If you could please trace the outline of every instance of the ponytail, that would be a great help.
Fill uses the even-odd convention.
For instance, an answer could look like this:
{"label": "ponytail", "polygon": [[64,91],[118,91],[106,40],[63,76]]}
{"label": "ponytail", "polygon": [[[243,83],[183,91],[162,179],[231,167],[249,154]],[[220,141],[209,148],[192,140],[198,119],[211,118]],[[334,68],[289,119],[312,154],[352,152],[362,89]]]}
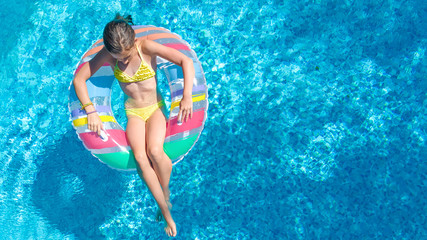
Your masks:
{"label": "ponytail", "polygon": [[132,15],[127,15],[126,17],[122,16],[118,13],[117,13],[115,17],[114,21],[120,21],[120,20],[124,21],[130,25],[134,25],[133,20],[131,16]]}

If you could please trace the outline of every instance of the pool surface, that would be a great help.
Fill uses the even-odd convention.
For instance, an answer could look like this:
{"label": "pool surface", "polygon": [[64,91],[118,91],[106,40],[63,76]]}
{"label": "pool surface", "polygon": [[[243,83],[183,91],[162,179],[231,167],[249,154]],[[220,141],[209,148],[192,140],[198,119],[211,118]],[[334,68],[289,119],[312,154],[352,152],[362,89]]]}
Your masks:
{"label": "pool surface", "polygon": [[[171,182],[173,214],[178,230],[178,239],[423,239],[427,236],[426,220],[427,206],[427,59],[425,55],[427,44],[427,5],[422,1],[354,1],[298,0],[200,1],[187,0],[119,1],[80,1],[60,0],[11,2],[0,0],[0,64],[0,104],[3,114],[0,125],[0,239],[164,239],[163,224],[155,222],[156,204],[138,175],[122,174],[105,166],[85,150],[72,128],[67,107],[69,86],[74,69],[81,56],[102,33],[103,27],[118,12],[132,15],[136,24],[161,26],[181,35],[194,49],[202,63],[209,89],[209,109],[204,131],[194,148],[173,170]],[[113,108],[120,123],[124,123],[122,94],[115,83]]]}

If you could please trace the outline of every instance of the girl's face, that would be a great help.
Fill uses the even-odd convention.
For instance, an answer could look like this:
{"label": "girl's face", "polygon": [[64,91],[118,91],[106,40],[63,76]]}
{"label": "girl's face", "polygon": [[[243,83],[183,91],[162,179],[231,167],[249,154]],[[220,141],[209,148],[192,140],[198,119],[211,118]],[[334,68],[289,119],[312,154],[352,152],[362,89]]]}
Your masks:
{"label": "girl's face", "polygon": [[130,48],[132,49],[122,51],[122,52],[117,54],[113,53],[110,53],[114,58],[126,65],[129,63],[130,59],[135,55],[136,51],[135,47]]}

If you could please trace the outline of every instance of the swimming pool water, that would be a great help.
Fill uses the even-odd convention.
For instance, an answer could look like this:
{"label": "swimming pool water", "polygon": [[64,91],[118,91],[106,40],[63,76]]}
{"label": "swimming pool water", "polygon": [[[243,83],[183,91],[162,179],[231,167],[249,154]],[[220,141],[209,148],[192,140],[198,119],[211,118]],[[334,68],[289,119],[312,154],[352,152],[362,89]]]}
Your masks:
{"label": "swimming pool water", "polygon": [[[74,68],[85,50],[101,35],[103,27],[118,12],[132,15],[135,23],[163,26],[180,35],[189,42],[200,58],[209,86],[209,117],[199,141],[185,159],[174,167],[171,183],[173,215],[178,227],[178,239],[422,239],[426,238],[427,186],[426,109],[427,105],[426,16],[427,8],[423,1],[398,1],[254,0],[239,2],[215,0],[205,1],[173,0],[133,1],[83,1],[59,0],[10,2],[2,0],[0,4],[0,37],[1,41],[0,103],[3,114],[0,123],[0,239],[165,239],[161,223],[155,223],[155,202],[138,176],[121,174],[100,163],[81,146],[69,121],[67,106],[68,89]],[[114,108],[121,123],[126,121],[120,110],[123,104],[116,85]]]}

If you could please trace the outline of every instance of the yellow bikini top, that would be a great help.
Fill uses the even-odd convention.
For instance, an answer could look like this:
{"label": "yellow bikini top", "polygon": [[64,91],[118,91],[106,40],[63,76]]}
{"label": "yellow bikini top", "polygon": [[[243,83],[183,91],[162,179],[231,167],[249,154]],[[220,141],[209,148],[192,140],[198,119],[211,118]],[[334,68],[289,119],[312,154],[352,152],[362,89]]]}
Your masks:
{"label": "yellow bikini top", "polygon": [[141,63],[140,66],[137,71],[132,77],[127,74],[118,67],[118,61],[116,61],[116,64],[114,70],[114,75],[117,79],[119,81],[125,83],[129,83],[143,81],[151,78],[155,76],[155,72],[144,60],[141,53],[140,52],[138,46],[136,46],[137,48],[138,53],[141,59]]}

